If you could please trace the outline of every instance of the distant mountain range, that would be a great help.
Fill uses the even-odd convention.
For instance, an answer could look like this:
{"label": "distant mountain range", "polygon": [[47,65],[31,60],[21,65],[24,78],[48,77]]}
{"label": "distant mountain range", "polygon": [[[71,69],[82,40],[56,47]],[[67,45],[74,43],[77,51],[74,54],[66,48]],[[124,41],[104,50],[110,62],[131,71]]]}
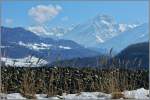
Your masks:
{"label": "distant mountain range", "polygon": [[67,31],[69,32],[65,34],[64,38],[67,39],[75,41],[78,43],[83,45],[87,47],[97,47],[98,44],[103,43],[108,40],[118,35],[119,33],[120,35],[121,30],[119,28],[119,24],[117,24],[111,16],[105,15],[97,15],[97,16],[91,19],[90,19],[86,22],[80,24],[76,26],[70,31]]}
{"label": "distant mountain range", "polygon": [[147,42],[149,40],[148,37],[148,23],[142,24],[121,24],[114,21],[113,17],[106,15],[97,15],[97,16],[91,19],[84,23],[82,23],[78,25],[71,30],[66,33],[65,34],[63,38],[65,39],[72,40],[86,47],[91,48],[98,51],[104,50],[105,51],[108,51],[103,53],[107,53],[111,48],[113,48],[115,52],[119,52],[131,44],[143,42]]}
{"label": "distant mountain range", "polygon": [[28,31],[23,28],[17,27],[19,28],[12,28],[2,27],[1,28],[2,46],[1,45],[3,57],[4,56],[11,58],[22,58],[26,57],[30,55],[33,55],[37,57],[45,59],[49,62],[56,61],[54,60],[61,59],[69,59],[77,57],[81,57],[95,56],[99,54],[99,53],[96,52],[88,49],[70,40],[65,40],[61,39],[59,40],[55,40],[50,38],[46,38],[38,36],[32,32],[30,31]]}
{"label": "distant mountain range", "polygon": [[132,44],[143,42],[148,42],[149,40],[148,28],[148,24],[144,24],[140,25],[134,28],[124,32],[117,36],[109,40],[104,43],[98,45],[98,47],[106,48],[109,49],[107,48],[112,48],[116,51],[119,52],[128,46]]}
{"label": "distant mountain range", "polygon": [[[49,37],[56,39],[60,39],[71,40],[83,46],[94,50],[99,51],[103,53],[107,53],[111,48],[113,48],[115,52],[119,52],[128,46],[128,45],[140,42],[144,42],[148,41],[148,23],[142,24],[127,24],[117,23],[113,17],[108,15],[105,15],[99,14],[94,17],[84,22],[77,25],[71,26],[69,28],[55,27],[48,30],[46,31],[48,31],[50,35]],[[32,31],[35,31],[33,30],[29,29]]]}
{"label": "distant mountain range", "polygon": [[63,66],[78,67],[95,67],[104,68],[108,68],[108,66],[112,65],[112,63],[117,65],[117,67],[122,68],[138,68],[142,69],[144,68],[148,69],[149,65],[149,43],[147,42],[142,42],[144,43],[139,43],[131,45],[126,48],[114,57],[112,59],[110,56],[106,56],[102,55],[94,57],[79,58],[75,58],[70,60],[64,60],[55,62],[50,65],[53,66],[60,66],[65,67]]}
{"label": "distant mountain range", "polygon": [[[27,57],[32,54],[35,58],[41,58],[49,63],[56,62],[54,61],[61,60],[68,60],[76,58],[80,58],[79,62],[83,61],[83,66],[86,58],[88,64],[90,63],[89,62],[98,58],[95,56],[100,56],[105,55],[103,56],[108,57],[109,50],[112,49],[112,55],[116,55],[130,45],[137,43],[145,42],[149,42],[148,27],[148,23],[142,24],[122,24],[115,22],[115,21],[112,16],[98,14],[96,17],[92,18],[85,22],[77,25],[70,26],[70,27],[65,29],[60,27],[52,28],[47,31],[52,35],[50,35],[43,33],[39,33],[35,30],[38,28],[31,27],[27,29],[20,27],[13,28],[5,27],[1,27],[1,42],[2,56],[14,59],[22,59]],[[95,64],[95,62],[93,66],[97,66]],[[40,32],[44,32],[44,30]],[[87,59],[91,59],[93,60],[89,60]],[[41,28],[40,26],[39,29]],[[92,61],[91,64],[92,66]]]}

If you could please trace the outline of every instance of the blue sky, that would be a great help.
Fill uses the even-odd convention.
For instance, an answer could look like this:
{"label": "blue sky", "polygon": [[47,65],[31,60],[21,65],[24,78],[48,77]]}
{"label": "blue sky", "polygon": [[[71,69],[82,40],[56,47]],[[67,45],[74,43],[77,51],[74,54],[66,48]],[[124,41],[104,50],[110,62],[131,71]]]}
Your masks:
{"label": "blue sky", "polygon": [[[12,1],[14,2],[8,1],[3,1],[2,4],[2,25],[12,27],[28,27],[32,25],[38,25],[40,24],[45,25],[49,27],[62,26],[67,27],[73,24],[76,24],[84,22],[92,18],[98,14],[105,14],[113,16],[117,23],[126,23],[128,24],[138,22],[143,23],[148,22],[148,1],[119,1],[106,1],[108,2],[100,1],[85,1],[87,2],[79,1],[43,1],[42,3],[42,0],[40,1],[20,1],[22,2],[16,1]],[[54,15],[49,15],[54,17],[50,18],[47,18],[47,20],[39,23],[34,17],[35,17],[32,12],[32,14],[29,14],[29,12],[33,6],[35,9],[38,5],[47,6],[52,5],[55,10],[57,12],[53,12]],[[59,9],[55,9],[56,8],[61,8]]]}

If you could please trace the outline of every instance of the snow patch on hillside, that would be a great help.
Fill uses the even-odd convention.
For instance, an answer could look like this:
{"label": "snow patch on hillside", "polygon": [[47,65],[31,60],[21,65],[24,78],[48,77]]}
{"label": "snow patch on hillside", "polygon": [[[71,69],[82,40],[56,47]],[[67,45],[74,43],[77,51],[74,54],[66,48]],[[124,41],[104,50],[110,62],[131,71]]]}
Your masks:
{"label": "snow patch on hillside", "polygon": [[59,48],[66,49],[73,49],[71,47],[65,46],[60,45]]}
{"label": "snow patch on hillside", "polygon": [[132,29],[140,25],[132,24],[119,24],[119,30],[120,32],[124,32],[130,29]]}
{"label": "snow patch on hillside", "polygon": [[51,49],[49,48],[53,45],[50,44],[40,43],[39,44],[35,43],[28,43],[26,44],[21,41],[20,40],[18,44],[22,46],[24,46],[30,49],[36,50],[37,51],[45,49]]}
{"label": "snow patch on hillside", "polygon": [[101,37],[97,35],[96,34],[96,38],[99,43],[103,43],[104,41],[105,40],[101,39]]}
{"label": "snow patch on hillside", "polygon": [[[21,41],[20,40],[18,44],[25,47],[29,48],[29,49],[37,51],[49,49],[53,48],[54,46],[50,44],[41,43],[37,44],[39,43],[24,43]],[[56,48],[65,49],[69,49],[67,50],[72,49],[72,48],[68,46],[58,45],[60,46],[56,46]]]}
{"label": "snow patch on hillside", "polygon": [[29,56],[28,57],[20,58],[19,59],[9,58],[1,57],[1,62],[2,60],[5,64],[6,65],[10,65],[11,66],[12,65],[20,67],[29,67],[31,64],[31,67],[36,67],[47,64],[48,62],[42,59],[40,59],[36,57],[32,56],[33,57]]}

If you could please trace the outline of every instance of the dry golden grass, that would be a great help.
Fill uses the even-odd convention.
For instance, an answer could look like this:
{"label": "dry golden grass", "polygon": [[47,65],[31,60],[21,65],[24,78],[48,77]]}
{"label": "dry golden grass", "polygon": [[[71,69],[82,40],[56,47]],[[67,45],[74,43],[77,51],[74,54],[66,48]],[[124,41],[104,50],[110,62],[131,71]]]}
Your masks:
{"label": "dry golden grass", "polygon": [[23,78],[21,83],[21,87],[20,91],[23,96],[29,99],[36,99],[35,93],[36,95],[36,90],[33,76],[35,76],[32,74],[35,74],[31,71],[27,70],[25,74],[24,73]]}
{"label": "dry golden grass", "polygon": [[[123,90],[133,89],[137,88],[137,80],[139,80],[142,75],[139,71],[139,73],[135,71],[128,72],[128,70],[124,70],[122,71],[118,68],[119,64],[117,65],[115,64],[115,60],[113,60],[112,64],[108,64],[110,65],[108,69],[106,70],[100,69],[102,68],[97,69],[87,68],[83,69],[69,68],[60,68],[44,69],[44,68],[38,72],[38,67],[37,69],[33,71],[32,67],[31,69],[32,63],[28,66],[30,67],[20,70],[21,73],[18,74],[22,76],[15,77],[19,80],[16,81],[20,81],[18,77],[21,77],[21,82],[18,87],[20,92],[23,96],[29,99],[36,99],[36,98],[35,94],[41,90],[41,93],[45,93],[49,97],[57,95],[62,95],[62,93],[77,93],[78,96],[82,92],[87,92],[85,91],[92,92],[103,92],[108,93],[112,95],[112,99],[117,99],[124,98],[124,96],[122,93]],[[7,72],[3,72],[4,81],[3,85],[4,84],[2,91],[6,93],[9,89],[11,87],[17,87],[10,81],[14,81],[12,76],[15,75],[13,76],[17,75],[14,72],[18,69],[16,68],[13,69],[15,70],[9,73]],[[104,57],[100,62],[104,66],[108,65],[107,58]],[[23,72],[22,74],[22,70],[24,70]]]}
{"label": "dry golden grass", "polygon": [[111,95],[112,100],[113,99],[117,99],[124,98],[125,100],[124,94],[121,92],[113,92]]}

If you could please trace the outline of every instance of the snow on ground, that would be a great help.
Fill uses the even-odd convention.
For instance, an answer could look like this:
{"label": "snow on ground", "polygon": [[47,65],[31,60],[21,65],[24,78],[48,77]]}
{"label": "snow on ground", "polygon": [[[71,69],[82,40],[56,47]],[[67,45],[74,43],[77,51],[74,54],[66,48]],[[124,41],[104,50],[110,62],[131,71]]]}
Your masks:
{"label": "snow on ground", "polygon": [[33,57],[29,56],[27,57],[17,59],[9,58],[1,57],[1,61],[5,62],[5,65],[13,65],[23,67],[21,66],[26,67],[28,67],[32,62],[32,66],[30,67],[35,67],[47,64],[48,62],[42,59],[41,58],[39,62],[39,58],[32,56]]}
{"label": "snow on ground", "polygon": [[[36,94],[36,98],[42,100],[40,99],[45,100],[54,100],[58,99],[73,100],[80,100],[78,99],[87,100],[98,99],[100,100],[111,99],[111,94],[107,94],[99,92],[80,92],[82,93],[74,94],[69,94],[63,93],[63,95],[61,96],[55,96],[47,98],[47,95],[45,94]],[[125,98],[130,99],[141,99],[146,100],[144,99],[148,99],[150,98],[146,95],[149,95],[149,90],[146,90],[143,88],[139,89],[130,91],[124,91],[123,93],[125,97]],[[8,99],[24,99],[26,98],[22,97],[20,93],[13,93],[9,94],[4,94],[0,96],[4,98],[6,97]]]}
{"label": "snow on ground", "polygon": [[19,99],[27,99],[20,94],[18,93],[12,93],[7,95],[7,99],[14,99],[12,100]]}
{"label": "snow on ground", "polygon": [[107,94],[99,92],[82,92],[78,94],[73,94],[63,95],[62,98],[66,99],[70,99],[68,100],[72,99],[77,100],[75,99],[79,100],[78,99],[90,100],[95,99],[93,100],[98,99],[110,99],[111,97],[111,95],[109,94]]}
{"label": "snow on ground", "polygon": [[130,99],[134,98],[135,99],[149,99],[148,94],[149,96],[149,90],[146,90],[143,88],[139,89],[130,91],[124,91],[125,98],[126,97]]}

